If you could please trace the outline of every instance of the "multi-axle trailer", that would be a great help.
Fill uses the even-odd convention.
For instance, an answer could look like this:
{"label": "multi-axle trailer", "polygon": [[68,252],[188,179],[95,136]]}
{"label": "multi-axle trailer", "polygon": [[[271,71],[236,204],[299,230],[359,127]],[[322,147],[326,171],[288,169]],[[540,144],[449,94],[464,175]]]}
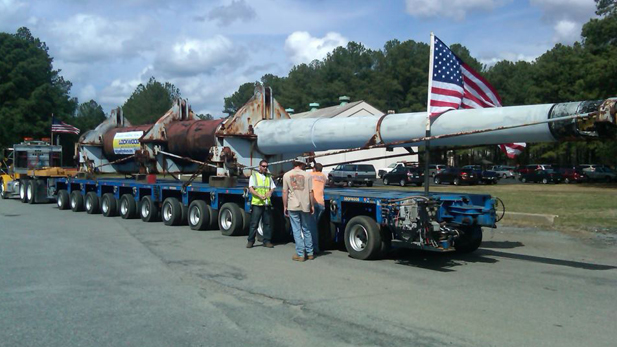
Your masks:
{"label": "multi-axle trailer", "polygon": [[[421,248],[433,251],[456,251],[469,252],[479,247],[482,239],[482,227],[495,227],[495,215],[494,200],[489,195],[436,193],[427,198],[420,192],[368,189],[338,189],[326,188],[325,193],[326,210],[319,222],[319,242],[322,249],[331,249],[343,244],[352,257],[360,259],[373,259],[379,257],[392,246]],[[168,180],[156,180],[150,175],[148,180],[102,178],[98,179],[60,178],[47,180],[50,197],[57,197],[57,205],[60,210],[85,211],[90,214],[102,213],[106,217],[120,216],[125,219],[140,218],[145,222],[163,221],[168,226],[187,224],[194,230],[220,230],[224,236],[247,235],[250,216],[250,195],[243,181],[233,187],[213,187],[205,183],[193,183],[187,187],[182,181]],[[283,216],[282,195],[281,189],[276,189],[272,197],[273,227],[273,238],[275,242],[288,242],[289,238],[289,221]]]}

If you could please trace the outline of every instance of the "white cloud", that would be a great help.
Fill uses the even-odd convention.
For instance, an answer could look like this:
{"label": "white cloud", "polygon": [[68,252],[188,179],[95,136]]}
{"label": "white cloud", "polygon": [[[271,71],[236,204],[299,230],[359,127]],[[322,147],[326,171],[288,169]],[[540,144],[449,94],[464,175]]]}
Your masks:
{"label": "white cloud", "polygon": [[[218,22],[218,26],[228,26],[235,21],[249,21],[255,18],[256,14],[255,10],[251,7],[243,0],[233,0],[228,6],[219,6],[212,9],[208,14],[207,18]],[[199,21],[204,21],[205,17],[195,17]]]}
{"label": "white cloud", "polygon": [[540,8],[543,12],[543,20],[553,26],[554,30],[554,41],[566,44],[571,44],[580,39],[582,25],[594,16],[596,7],[594,0],[530,0],[530,4]]}
{"label": "white cloud", "polygon": [[316,59],[318,60],[323,58],[336,47],[340,46],[344,46],[350,41],[337,32],[329,32],[322,38],[313,37],[307,32],[301,31],[297,31],[288,36],[285,42],[285,49],[291,61],[295,64],[308,63]]}
{"label": "white cloud", "polygon": [[96,15],[78,14],[64,20],[57,20],[50,24],[49,31],[58,41],[58,57],[64,60],[74,62],[88,62],[127,57],[134,55],[147,46],[146,38],[141,36],[146,30],[146,24],[143,20],[123,21],[113,21]]}
{"label": "white cloud", "polygon": [[164,47],[158,54],[155,63],[156,70],[172,75],[177,75],[186,76],[198,74],[212,74],[214,70],[227,68],[234,69],[247,59],[243,48],[234,44],[231,40],[221,35],[218,35],[211,38],[202,40],[196,39],[186,39],[180,42],[175,43],[168,48]]}
{"label": "white cloud", "polygon": [[18,27],[23,26],[19,24],[26,22],[28,18],[28,13],[29,7],[27,3],[23,1],[15,0],[0,0],[0,31],[15,32]]}
{"label": "white cloud", "polygon": [[146,84],[151,74],[152,68],[151,66],[147,66],[136,76],[130,79],[125,80],[121,79],[115,79],[106,87],[102,91],[99,96],[101,105],[106,109],[113,109],[119,106],[122,106],[135,90],[139,84]]}
{"label": "white cloud", "polygon": [[80,103],[87,102],[96,99],[96,91],[95,87],[91,84],[89,84],[81,88],[78,94],[78,99]]}
{"label": "white cloud", "polygon": [[448,17],[460,20],[464,19],[467,13],[478,10],[489,11],[498,6],[502,3],[502,1],[496,0],[406,0],[406,12],[415,17]]}

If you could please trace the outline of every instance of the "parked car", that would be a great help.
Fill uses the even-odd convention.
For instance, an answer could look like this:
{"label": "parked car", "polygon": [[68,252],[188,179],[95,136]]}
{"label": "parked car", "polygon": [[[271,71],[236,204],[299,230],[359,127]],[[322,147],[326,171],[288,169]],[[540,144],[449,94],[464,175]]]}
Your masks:
{"label": "parked car", "polygon": [[471,185],[476,185],[479,181],[479,177],[470,169],[465,169],[450,167],[448,167],[435,175],[434,180],[435,184],[447,183],[451,183],[456,185],[460,185],[464,183]]}
{"label": "parked car", "polygon": [[544,184],[553,183],[557,183],[562,182],[563,178],[561,174],[551,169],[546,169],[544,170],[537,170],[527,173],[521,174],[520,181],[524,183],[528,182],[532,182],[536,183],[541,182]]}
{"label": "parked car", "polygon": [[517,170],[517,173],[521,175],[530,173],[534,171],[552,169],[552,166],[549,164],[531,164],[521,167]]}
{"label": "parked car", "polygon": [[431,177],[435,177],[435,175],[445,169],[446,169],[446,165],[440,164],[430,164],[429,167],[429,173]]}
{"label": "parked car", "polygon": [[343,183],[348,186],[352,186],[355,184],[365,184],[369,187],[371,187],[376,179],[376,173],[373,165],[363,164],[345,164],[336,166],[328,175],[329,183],[332,184]]}
{"label": "parked car", "polygon": [[467,165],[462,167],[464,169],[471,169],[478,177],[478,181],[485,184],[496,184],[501,176],[498,176],[496,172],[489,170],[483,170],[481,166],[479,165]]}
{"label": "parked car", "polygon": [[558,172],[562,175],[564,183],[578,183],[587,182],[589,178],[582,170],[572,169],[559,169]]}
{"label": "parked car", "polygon": [[491,167],[490,170],[496,172],[496,174],[500,177],[504,179],[510,178],[515,179],[516,177],[513,166],[509,166],[498,165]]}
{"label": "parked car", "polygon": [[610,182],[617,181],[617,173],[609,168],[600,166],[600,167],[591,168],[583,169],[583,172],[588,176],[591,181],[599,181]]}
{"label": "parked car", "polygon": [[412,167],[419,165],[415,162],[408,162],[402,161],[400,162],[393,163],[384,168],[380,168],[377,170],[378,176],[379,178],[383,178],[385,174],[390,172],[399,167],[403,167],[407,166]]}
{"label": "parked car", "polygon": [[417,186],[422,186],[424,179],[424,173],[422,169],[418,167],[404,166],[399,166],[392,171],[387,173],[383,176],[383,184],[386,185],[393,184],[397,184],[401,186],[405,186],[407,184],[414,184]]}

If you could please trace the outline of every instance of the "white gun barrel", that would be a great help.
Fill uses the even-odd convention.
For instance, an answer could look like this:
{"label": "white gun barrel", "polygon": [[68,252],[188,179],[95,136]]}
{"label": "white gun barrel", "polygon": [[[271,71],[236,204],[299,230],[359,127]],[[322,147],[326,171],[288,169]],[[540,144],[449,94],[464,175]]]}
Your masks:
{"label": "white gun barrel", "polygon": [[[600,106],[609,103],[613,114],[603,115],[613,127],[615,123],[615,98],[604,101],[590,101],[479,109],[452,110],[441,115],[431,125],[431,135],[460,134],[462,135],[430,141],[432,146],[463,146],[497,144],[517,142],[548,142],[574,138],[597,137],[597,131],[583,126],[580,121],[572,119],[559,122],[532,125],[473,134],[464,134],[476,130],[519,125],[544,121],[550,119],[597,111]],[[257,146],[260,152],[268,154],[294,153],[352,148],[381,143],[401,142],[425,136],[426,112],[391,114],[380,117],[312,118],[262,121],[256,124]],[[405,143],[398,146],[415,146],[423,143]]]}

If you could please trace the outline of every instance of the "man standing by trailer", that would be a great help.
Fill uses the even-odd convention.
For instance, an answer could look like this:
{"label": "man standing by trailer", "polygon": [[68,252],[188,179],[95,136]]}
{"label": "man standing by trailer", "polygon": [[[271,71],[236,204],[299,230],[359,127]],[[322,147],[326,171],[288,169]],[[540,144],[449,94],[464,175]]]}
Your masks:
{"label": "man standing by trailer", "polygon": [[249,190],[252,196],[251,203],[251,215],[250,230],[246,247],[253,248],[260,218],[263,220],[263,245],[268,248],[273,248],[273,244],[271,243],[272,231],[271,227],[272,213],[271,195],[276,186],[272,177],[268,172],[268,161],[262,160],[259,164],[258,171],[253,170],[249,182]]}
{"label": "man standing by trailer", "polygon": [[319,220],[325,209],[324,190],[327,180],[326,175],[322,172],[323,168],[323,164],[317,163],[314,166],[314,170],[310,173],[311,175],[314,195],[315,200],[314,203],[314,218],[312,219],[313,223],[311,227],[311,233],[314,251],[315,255],[321,252],[319,245]]}
{"label": "man standing by trailer", "polygon": [[296,254],[293,255],[292,260],[302,262],[306,259],[313,260],[314,256],[313,244],[310,229],[311,219],[314,212],[313,203],[314,200],[311,175],[304,171],[305,163],[298,161],[293,161],[294,168],[285,174],[283,178],[283,203],[285,216],[289,216],[293,232],[295,242]]}

